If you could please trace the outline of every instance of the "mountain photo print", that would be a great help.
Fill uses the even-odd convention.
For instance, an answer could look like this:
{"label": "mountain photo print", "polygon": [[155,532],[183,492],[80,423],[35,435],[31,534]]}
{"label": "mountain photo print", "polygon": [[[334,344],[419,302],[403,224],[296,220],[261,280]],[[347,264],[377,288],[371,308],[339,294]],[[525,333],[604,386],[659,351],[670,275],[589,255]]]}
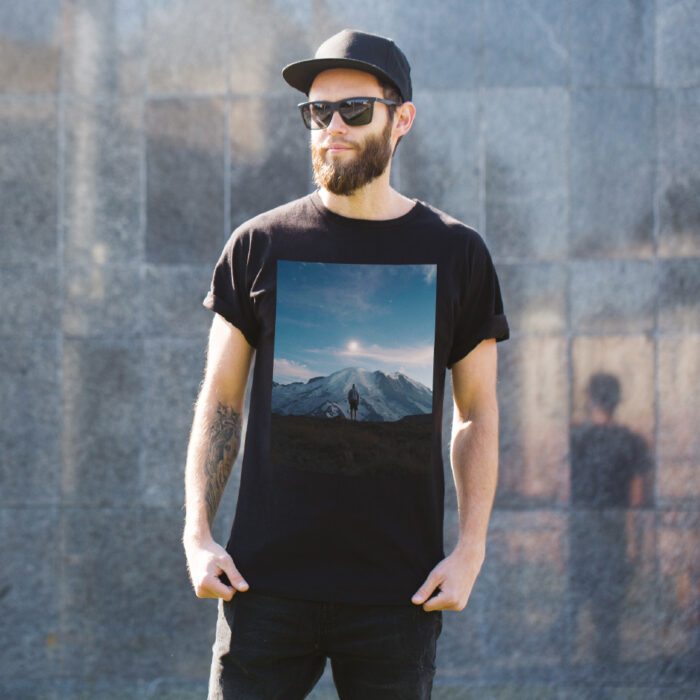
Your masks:
{"label": "mountain photo print", "polygon": [[303,470],[344,475],[401,475],[429,473],[432,437],[432,392],[436,291],[436,265],[369,265],[278,261],[270,456],[274,464]]}

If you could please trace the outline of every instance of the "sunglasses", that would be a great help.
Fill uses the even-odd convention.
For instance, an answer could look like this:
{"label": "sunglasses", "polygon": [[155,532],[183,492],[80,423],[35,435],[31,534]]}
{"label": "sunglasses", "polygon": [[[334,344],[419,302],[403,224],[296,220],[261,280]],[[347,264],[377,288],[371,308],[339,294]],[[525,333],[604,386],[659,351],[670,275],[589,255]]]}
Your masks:
{"label": "sunglasses", "polygon": [[398,102],[376,97],[354,97],[336,101],[315,101],[298,104],[305,126],[309,129],[323,129],[328,127],[336,110],[340,115],[343,121],[349,126],[360,126],[369,124],[372,120],[374,103],[378,102],[388,105],[398,105]]}

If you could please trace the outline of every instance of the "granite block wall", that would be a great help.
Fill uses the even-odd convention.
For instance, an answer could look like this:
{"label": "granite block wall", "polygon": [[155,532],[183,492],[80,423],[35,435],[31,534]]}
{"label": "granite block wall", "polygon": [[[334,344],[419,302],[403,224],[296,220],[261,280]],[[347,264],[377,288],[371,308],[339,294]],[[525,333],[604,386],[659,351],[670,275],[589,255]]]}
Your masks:
{"label": "granite block wall", "polygon": [[[0,0],[0,652],[0,696],[10,698],[192,698],[205,696],[216,605],[193,597],[181,547],[184,459],[193,406],[202,376],[210,314],[200,306],[221,248],[232,229],[251,215],[311,191],[307,136],[295,109],[299,96],[279,77],[282,65],[310,54],[325,37],[346,26],[393,36],[412,61],[417,121],[397,152],[393,175],[397,188],[455,215],[484,235],[499,271],[513,339],[499,346],[500,476],[485,565],[465,611],[444,614],[434,698],[685,698],[697,694],[700,645],[700,448],[697,425],[700,370],[700,0],[439,0],[433,3],[355,0]],[[446,548],[456,541],[456,498],[446,463]],[[233,477],[214,528],[225,541],[238,491]],[[612,419],[602,432],[591,430],[603,403]],[[312,697],[335,698],[327,672]]]}

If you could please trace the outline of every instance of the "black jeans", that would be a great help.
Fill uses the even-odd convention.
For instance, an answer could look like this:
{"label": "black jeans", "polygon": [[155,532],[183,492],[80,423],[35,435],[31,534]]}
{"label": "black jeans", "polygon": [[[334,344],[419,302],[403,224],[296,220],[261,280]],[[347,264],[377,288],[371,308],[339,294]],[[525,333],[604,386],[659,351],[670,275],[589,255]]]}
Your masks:
{"label": "black jeans", "polygon": [[426,612],[419,606],[362,605],[331,602],[295,600],[248,591],[235,594],[231,602],[220,601],[209,688],[209,700],[295,700],[304,698],[313,688],[323,673],[327,656],[330,660],[334,682],[341,700],[367,700],[395,698],[422,700],[430,698],[435,667],[435,648],[442,626],[441,611]]}

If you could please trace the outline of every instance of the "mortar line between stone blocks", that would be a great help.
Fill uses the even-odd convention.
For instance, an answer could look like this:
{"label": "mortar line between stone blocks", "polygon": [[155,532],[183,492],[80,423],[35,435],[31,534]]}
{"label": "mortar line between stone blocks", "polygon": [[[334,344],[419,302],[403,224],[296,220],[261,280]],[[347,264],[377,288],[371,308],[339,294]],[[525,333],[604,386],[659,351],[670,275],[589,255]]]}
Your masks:
{"label": "mortar line between stone blocks", "polygon": [[138,252],[142,267],[146,265],[147,206],[147,162],[146,151],[147,147],[146,130],[146,116],[148,101],[148,79],[147,70],[148,58],[147,54],[148,44],[146,33],[146,17],[145,0],[140,0],[139,5],[141,13],[141,28],[143,40],[143,46],[141,56],[141,84],[139,93],[141,97],[140,114],[139,152],[140,156],[139,211],[139,224],[141,233]]}
{"label": "mortar line between stone blocks", "polygon": [[224,218],[223,245],[231,234],[231,95],[226,95],[226,108],[224,111],[224,153],[223,164],[224,170],[223,174],[224,178],[224,199],[223,203],[224,211]]}
{"label": "mortar line between stone blocks", "polygon": [[659,538],[660,513],[657,509],[659,501],[659,460],[660,414],[659,363],[660,344],[659,327],[659,254],[660,220],[658,193],[660,159],[659,154],[659,127],[658,123],[659,93],[657,70],[657,58],[658,48],[657,41],[658,17],[656,0],[651,0],[654,22],[654,38],[652,44],[653,86],[653,108],[652,121],[653,125],[652,186],[652,233],[654,257],[653,273],[656,286],[654,316],[653,375],[654,399],[654,411],[653,486],[652,490],[653,524],[652,535],[654,552],[653,567],[654,599],[656,610],[660,609],[661,597],[661,577],[658,546]]}
{"label": "mortar line between stone blocks", "polygon": [[225,76],[226,82],[224,128],[223,180],[224,190],[223,205],[224,209],[223,228],[223,245],[231,234],[231,169],[232,165],[231,154],[231,111],[232,103],[231,76],[231,62],[234,16],[234,6],[232,2],[229,13],[229,24],[227,34],[227,42]]}
{"label": "mortar line between stone blocks", "polygon": [[652,83],[656,91],[658,84],[658,68],[657,64],[658,52],[658,10],[656,0],[652,0],[653,23],[652,56]]}
{"label": "mortar line between stone blocks", "polygon": [[486,154],[485,121],[484,117],[485,111],[486,90],[484,84],[484,64],[485,0],[481,0],[479,4],[479,39],[477,53],[477,74],[476,79],[477,97],[477,165],[479,174],[478,187],[478,227],[482,236],[487,237],[486,202],[486,181],[487,177],[486,166]]}
{"label": "mortar line between stone blocks", "polygon": [[485,41],[485,4],[486,0],[482,0],[479,4],[479,29],[478,36],[479,38],[477,50],[477,67],[476,84],[479,88],[484,86],[484,63]]}
{"label": "mortar line between stone blocks", "polygon": [[[56,148],[57,165],[56,170],[56,246],[58,283],[59,297],[58,302],[57,365],[60,390],[60,397],[61,415],[64,415],[63,364],[63,342],[64,338],[63,317],[65,302],[65,194],[64,186],[65,178],[65,155],[66,147],[65,128],[64,67],[65,55],[62,33],[59,51],[58,82],[58,90],[55,97],[57,137]],[[61,478],[63,466],[63,454],[61,454]],[[61,503],[63,496],[63,491],[61,482]]]}
{"label": "mortar line between stone blocks", "polygon": [[149,92],[149,98],[154,101],[182,100],[191,99],[201,99],[212,100],[224,98],[245,99],[252,99],[256,98],[265,99],[272,99],[289,97],[290,92],[277,90],[250,91],[242,90],[232,90],[228,85],[225,90],[203,91],[186,91],[154,92]]}
{"label": "mortar line between stone blocks", "polygon": [[139,375],[141,400],[140,405],[141,416],[139,421],[140,441],[137,458],[138,466],[138,477],[141,484],[140,493],[146,493],[146,459],[145,448],[147,436],[147,427],[144,414],[147,396],[145,363],[146,337],[146,306],[145,291],[147,270],[146,249],[147,225],[147,120],[146,115],[148,100],[147,65],[147,52],[148,42],[146,34],[146,15],[145,0],[140,0],[139,5],[143,43],[141,58],[141,86],[139,144],[139,215],[140,237],[138,250],[139,262],[139,293],[137,337],[141,346],[141,359]]}
{"label": "mortar line between stone blocks", "polygon": [[[566,150],[564,155],[566,172],[566,256],[563,264],[566,295],[565,344],[567,389],[566,411],[567,409],[566,423],[571,431],[571,421],[573,413],[574,375],[573,359],[572,288],[572,263],[571,259],[572,239],[572,224],[571,189],[572,176],[571,169],[572,121],[572,97],[570,59],[569,55],[569,79],[566,89]],[[570,612],[570,602],[568,592],[563,599],[565,649],[564,658],[567,680],[570,676],[569,665],[574,633],[572,616]],[[571,514],[571,481],[570,454],[564,462],[566,473],[562,476],[566,485],[567,495],[563,510],[568,525]],[[566,526],[566,566],[568,570],[572,546],[569,527]]]}
{"label": "mortar line between stone blocks", "polygon": [[[66,622],[62,603],[67,578],[66,563],[67,558],[66,545],[66,524],[64,518],[65,497],[63,484],[65,464],[65,389],[63,368],[64,364],[64,325],[63,321],[66,291],[65,256],[65,156],[66,151],[65,118],[65,63],[66,57],[64,24],[66,20],[66,8],[63,0],[59,7],[60,24],[61,30],[60,37],[58,67],[58,82],[56,98],[57,118],[57,157],[56,180],[57,231],[58,283],[59,296],[58,303],[57,358],[57,378],[59,390],[59,443],[60,465],[57,533],[59,538],[58,547],[59,556],[56,606],[57,610],[57,632],[60,641]],[[65,670],[63,653],[59,651],[56,663],[58,674],[62,676]]]}
{"label": "mortar line between stone blocks", "polygon": [[8,91],[0,92],[0,104],[4,102],[11,104],[19,102],[21,103],[25,102],[29,103],[34,102],[40,102],[43,100],[55,100],[57,93],[52,91],[28,93],[24,93]]}

